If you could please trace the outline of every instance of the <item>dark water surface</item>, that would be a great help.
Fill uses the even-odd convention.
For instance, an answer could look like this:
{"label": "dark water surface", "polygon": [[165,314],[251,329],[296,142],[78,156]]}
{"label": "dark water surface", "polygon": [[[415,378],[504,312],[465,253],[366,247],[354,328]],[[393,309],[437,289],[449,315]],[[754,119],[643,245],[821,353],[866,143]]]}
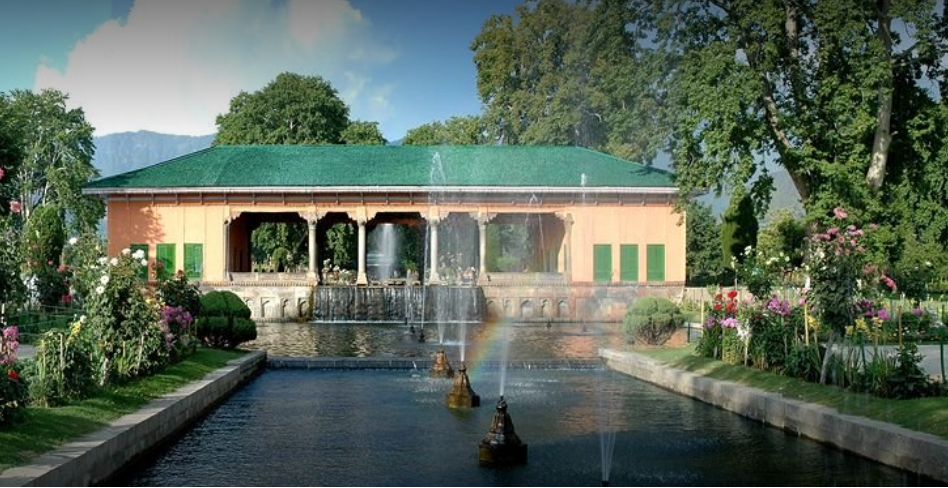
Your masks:
{"label": "dark water surface", "polygon": [[597,486],[602,478],[601,431],[616,433],[610,478],[613,486],[701,485],[706,486],[908,485],[931,483],[921,478],[804,439],[610,371],[528,370],[507,370],[505,390],[510,412],[520,438],[529,445],[529,464],[500,469],[482,468],[477,463],[477,445],[487,432],[499,390],[499,371],[472,371],[471,382],[485,406],[458,412],[445,407],[445,393],[451,389],[451,380],[428,378],[425,371],[345,371],[268,370],[244,387],[162,450],[111,482],[118,485],[159,486]]}

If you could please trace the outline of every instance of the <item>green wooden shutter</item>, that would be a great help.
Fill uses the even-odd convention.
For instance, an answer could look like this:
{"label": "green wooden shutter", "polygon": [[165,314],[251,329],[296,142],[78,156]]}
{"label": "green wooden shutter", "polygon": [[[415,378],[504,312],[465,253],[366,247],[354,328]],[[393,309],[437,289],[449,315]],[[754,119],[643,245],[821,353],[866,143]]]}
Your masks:
{"label": "green wooden shutter", "polygon": [[610,282],[612,278],[612,262],[611,245],[607,244],[598,244],[594,246],[594,281],[599,282]]}
{"label": "green wooden shutter", "polygon": [[[139,250],[144,253],[144,258],[147,264],[149,248],[148,244],[131,244],[129,248],[133,254]],[[148,265],[144,266],[141,266],[138,272],[139,278],[145,281],[149,280],[148,279]]]}
{"label": "green wooden shutter", "polygon": [[638,281],[638,245],[634,244],[620,245],[620,281],[633,282]]}
{"label": "green wooden shutter", "polygon": [[175,244],[156,244],[156,264],[161,264],[157,268],[156,276],[159,280],[168,279],[174,276],[176,271],[175,258]]}
{"label": "green wooden shutter", "polygon": [[649,244],[647,247],[647,281],[665,281],[665,246],[662,244]]}
{"label": "green wooden shutter", "polygon": [[185,274],[188,279],[194,279],[199,280],[202,278],[203,270],[203,245],[199,243],[186,243],[184,249],[184,268]]}

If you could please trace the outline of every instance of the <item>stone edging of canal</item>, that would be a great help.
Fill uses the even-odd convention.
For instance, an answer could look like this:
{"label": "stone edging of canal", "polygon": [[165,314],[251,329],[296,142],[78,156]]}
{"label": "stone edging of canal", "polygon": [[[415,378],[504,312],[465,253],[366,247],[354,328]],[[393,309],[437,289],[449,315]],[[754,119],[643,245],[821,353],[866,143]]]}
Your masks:
{"label": "stone edging of canal", "polygon": [[138,411],[116,419],[106,427],[40,456],[30,464],[11,468],[0,473],[0,486],[89,486],[103,482],[133,460],[189,424],[263,369],[266,363],[266,352],[257,350],[230,362],[225,366],[210,373],[202,379],[188,384],[173,392],[151,401]]}
{"label": "stone edging of canal", "polygon": [[634,353],[603,349],[599,353],[609,368],[667,389],[794,433],[858,454],[881,463],[927,476],[942,482],[948,482],[948,441],[933,435],[910,430],[896,425],[852,415],[841,414],[835,409],[791,399],[758,389],[731,382],[716,380],[668,366],[662,362]]}

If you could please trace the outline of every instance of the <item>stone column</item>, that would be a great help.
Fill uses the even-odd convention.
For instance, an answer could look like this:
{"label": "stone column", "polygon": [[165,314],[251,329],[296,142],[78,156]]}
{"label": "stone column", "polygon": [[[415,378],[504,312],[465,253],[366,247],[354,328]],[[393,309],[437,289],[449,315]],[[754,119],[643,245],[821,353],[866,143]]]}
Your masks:
{"label": "stone column", "polygon": [[487,218],[478,219],[479,239],[478,272],[479,276],[486,276],[486,255],[487,249],[486,240]]}
{"label": "stone column", "polygon": [[430,240],[429,247],[430,250],[429,265],[430,272],[428,282],[430,284],[437,284],[441,282],[438,272],[438,255],[438,231],[439,219],[434,217],[429,219],[428,223],[429,227]]}
{"label": "stone column", "polygon": [[368,285],[366,270],[366,220],[361,218],[357,221],[358,225],[358,271],[356,284],[360,285]]}
{"label": "stone column", "polygon": [[308,278],[317,280],[319,267],[318,264],[318,252],[316,240],[316,231],[317,219],[307,220],[308,230]]}
{"label": "stone column", "polygon": [[573,221],[571,214],[566,214],[563,219],[565,229],[564,238],[564,269],[563,271],[565,279],[567,283],[571,283],[571,232]]}
{"label": "stone column", "polygon": [[224,247],[223,260],[223,280],[230,280],[231,259],[230,238],[230,226],[232,221],[230,217],[225,217],[223,221],[223,243]]}

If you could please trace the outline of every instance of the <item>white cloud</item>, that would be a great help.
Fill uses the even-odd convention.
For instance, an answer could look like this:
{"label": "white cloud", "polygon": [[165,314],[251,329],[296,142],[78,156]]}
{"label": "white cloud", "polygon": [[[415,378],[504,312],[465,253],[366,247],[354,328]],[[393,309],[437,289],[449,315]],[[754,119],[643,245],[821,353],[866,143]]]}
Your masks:
{"label": "white cloud", "polygon": [[388,97],[393,87],[372,83],[371,70],[392,60],[396,52],[372,40],[370,23],[344,0],[288,0],[274,3],[255,0],[137,0],[124,24],[107,21],[73,47],[63,72],[42,62],[36,72],[35,89],[56,88],[69,94],[71,104],[83,108],[97,135],[142,129],[177,134],[208,134],[216,131],[215,116],[228,110],[230,99],[240,91],[257,91],[284,71],[321,76],[331,82],[352,110],[352,118],[368,119],[373,115],[389,116]]}

